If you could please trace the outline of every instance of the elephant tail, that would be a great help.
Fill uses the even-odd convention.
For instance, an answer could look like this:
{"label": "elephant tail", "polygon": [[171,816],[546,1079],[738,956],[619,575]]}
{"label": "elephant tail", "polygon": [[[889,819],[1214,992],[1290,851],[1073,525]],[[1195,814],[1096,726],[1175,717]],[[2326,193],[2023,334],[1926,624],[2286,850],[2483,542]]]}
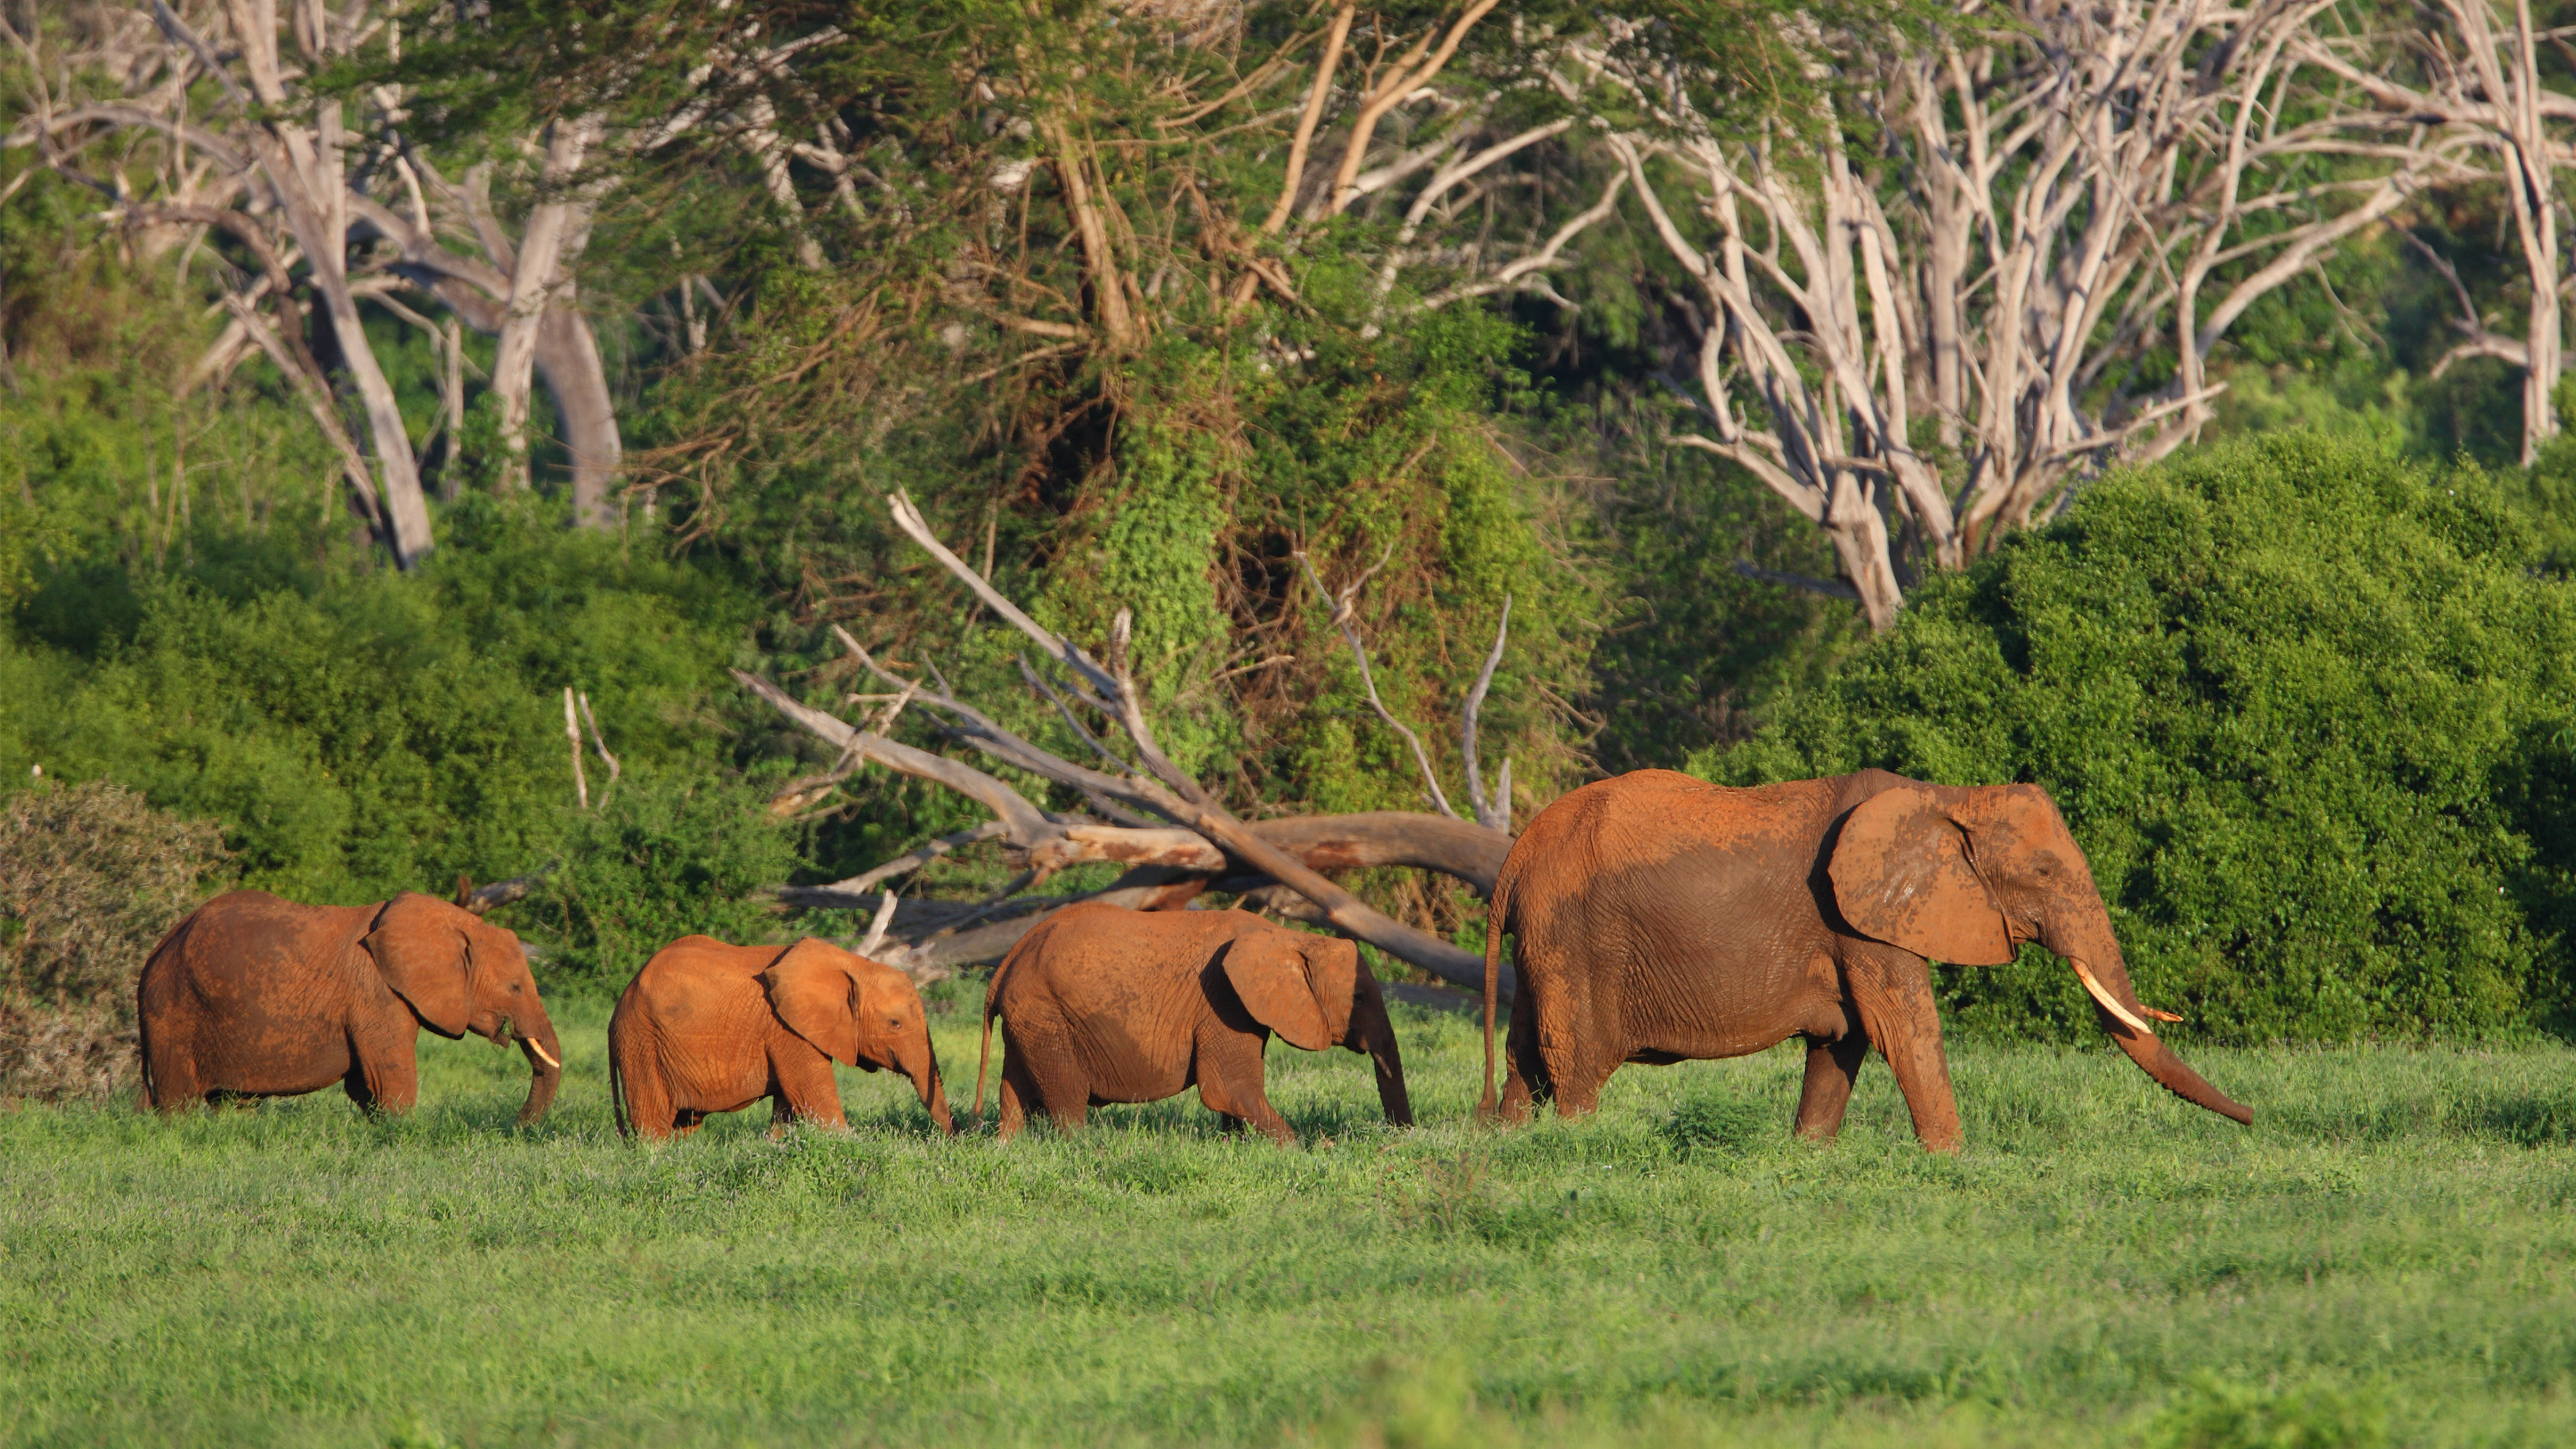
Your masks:
{"label": "elephant tail", "polygon": [[172,948],[186,933],[196,914],[192,912],[172,927],[153,949],[137,979],[136,994],[137,1050],[142,1106],[146,1111],[163,1107],[155,1065],[154,1040],[156,1019],[160,1014],[152,1000],[156,967],[163,967],[166,956],[171,961],[166,970],[178,970]]}
{"label": "elephant tail", "polygon": [[[622,1139],[635,1136],[631,1106],[627,1098],[621,1063],[623,1044],[612,1016],[608,1060],[608,1071],[613,1120]],[[620,1008],[621,1013],[625,1003],[621,1001]]]}
{"label": "elephant tail", "polygon": [[152,1038],[153,1034],[151,1020],[148,1015],[138,1014],[138,1039],[139,1073],[141,1088],[141,1108],[148,1112],[160,1104],[153,1066]]}
{"label": "elephant tail", "polygon": [[1497,1108],[1495,1040],[1495,1023],[1502,941],[1509,921],[1509,900],[1513,880],[1507,860],[1505,870],[1499,873],[1491,896],[1486,926],[1482,1013],[1484,1048],[1484,1087],[1477,1111],[1480,1118],[1490,1117]]}
{"label": "elephant tail", "polygon": [[1014,945],[996,967],[989,982],[982,1018],[982,1037],[972,1119],[980,1124],[983,1114],[983,1096],[989,1063],[993,1021],[998,1009],[999,995],[1005,980],[1015,964],[1046,934],[1047,926],[1043,923]]}

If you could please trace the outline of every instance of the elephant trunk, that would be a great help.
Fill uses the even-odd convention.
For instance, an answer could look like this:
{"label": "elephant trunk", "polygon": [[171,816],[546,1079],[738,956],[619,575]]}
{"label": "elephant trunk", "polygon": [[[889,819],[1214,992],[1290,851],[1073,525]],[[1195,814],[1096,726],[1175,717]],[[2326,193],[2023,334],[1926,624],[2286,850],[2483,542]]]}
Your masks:
{"label": "elephant trunk", "polygon": [[547,1115],[564,1075],[560,1040],[541,1008],[530,1022],[511,1024],[510,1035],[522,1049],[532,1071],[531,1089],[518,1117],[522,1125],[532,1123]]}
{"label": "elephant trunk", "polygon": [[2046,934],[2042,943],[2067,961],[2094,1000],[2099,1020],[2124,1052],[2153,1079],[2180,1098],[2243,1124],[2251,1124],[2251,1111],[2215,1088],[2172,1051],[2147,1022],[2150,1017],[2171,1021],[2180,1018],[2142,1005],[2135,996],[2125,962],[2105,918],[2076,931]]}
{"label": "elephant trunk", "polygon": [[1381,1102],[1389,1123],[1403,1128],[1414,1125],[1397,1042],[1381,987],[1364,963],[1358,972],[1356,997],[1346,1045],[1371,1057]]}
{"label": "elephant trunk", "polygon": [[915,1087],[932,1121],[943,1133],[954,1136],[956,1131],[935,1054],[928,1044],[926,1038],[918,1049],[917,1060],[906,1063],[905,1073]]}

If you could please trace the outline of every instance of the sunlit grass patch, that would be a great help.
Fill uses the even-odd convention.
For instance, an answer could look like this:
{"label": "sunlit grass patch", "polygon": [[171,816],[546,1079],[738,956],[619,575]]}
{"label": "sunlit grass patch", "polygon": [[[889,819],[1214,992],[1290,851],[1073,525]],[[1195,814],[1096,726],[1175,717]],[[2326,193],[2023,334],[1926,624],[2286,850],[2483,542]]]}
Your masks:
{"label": "sunlit grass patch", "polygon": [[[844,1072],[851,1133],[769,1135],[765,1109],[712,1120],[695,1138],[648,1149],[617,1140],[604,1098],[604,1011],[562,1010],[569,1079],[552,1116],[514,1127],[524,1068],[484,1044],[424,1041],[421,1107],[406,1119],[367,1120],[334,1094],[157,1121],[124,1109],[27,1109],[0,1118],[0,1441],[304,1444],[736,1443],[2085,1444],[2371,1443],[2558,1443],[2576,1431],[2576,1141],[2576,1055],[2559,1048],[2188,1052],[2259,1115],[2247,1130],[2172,1100],[2105,1046],[1952,1048],[1968,1150],[1927,1157],[1882,1064],[1867,1068],[1840,1141],[1823,1148],[1792,1139],[1798,1053],[1620,1072],[1593,1119],[1492,1132],[1467,1120],[1481,1083],[1481,1042],[1467,1019],[1401,1009],[1419,1129],[1387,1128],[1363,1058],[1272,1050],[1269,1088],[1301,1145],[1224,1134],[1194,1099],[1100,1109],[1080,1134],[1038,1126],[1004,1147],[986,1121],[943,1139],[900,1078]],[[977,1045],[972,1004],[933,1016],[939,1051],[962,1117]]]}

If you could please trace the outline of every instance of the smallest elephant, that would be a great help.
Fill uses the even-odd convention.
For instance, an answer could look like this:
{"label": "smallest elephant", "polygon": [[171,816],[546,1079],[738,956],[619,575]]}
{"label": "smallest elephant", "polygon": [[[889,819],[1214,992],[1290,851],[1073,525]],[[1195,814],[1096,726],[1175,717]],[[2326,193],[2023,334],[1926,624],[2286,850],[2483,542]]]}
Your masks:
{"label": "smallest elephant", "polygon": [[831,1063],[900,1072],[912,1082],[932,1120],[944,1131],[954,1132],[918,991],[903,973],[813,937],[788,946],[738,946],[694,934],[659,950],[619,998],[609,1029],[611,1087],[621,1133],[655,1139],[694,1132],[708,1114],[737,1111],[767,1096],[773,1105],[773,1128],[806,1119],[835,1129],[845,1125]]}
{"label": "smallest elephant", "polygon": [[1001,1081],[999,1135],[1016,1135],[1030,1106],[1046,1111],[1061,1129],[1080,1128],[1090,1104],[1160,1101],[1196,1084],[1203,1104],[1238,1125],[1249,1123],[1285,1147],[1295,1133],[1265,1099],[1263,1053],[1271,1032],[1309,1052],[1339,1045],[1372,1058],[1383,1109],[1398,1127],[1413,1124],[1398,1049],[1379,985],[1351,942],[1290,930],[1240,910],[1143,912],[1089,902],[1066,908],[1022,939],[996,970],[986,1000],[975,1109],[979,1119],[994,1015],[1004,1018],[1005,1061]]}

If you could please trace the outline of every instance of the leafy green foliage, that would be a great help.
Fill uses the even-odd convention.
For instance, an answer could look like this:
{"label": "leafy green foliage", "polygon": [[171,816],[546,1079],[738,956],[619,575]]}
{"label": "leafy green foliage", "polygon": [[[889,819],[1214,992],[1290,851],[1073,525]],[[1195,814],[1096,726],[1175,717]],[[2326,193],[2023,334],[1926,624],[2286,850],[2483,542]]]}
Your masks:
{"label": "leafy green foliage", "polygon": [[620,782],[564,832],[561,865],[547,874],[523,914],[547,930],[555,948],[543,975],[548,989],[613,995],[662,946],[687,934],[703,934],[740,944],[778,939],[781,925],[760,894],[791,876],[801,862],[787,831],[765,811],[759,793],[724,775],[659,772]]}
{"label": "leafy green foliage", "polygon": [[[2527,533],[2495,484],[2472,467],[2437,477],[2363,445],[2296,436],[2225,446],[2096,485],[2065,520],[1918,596],[1898,628],[1853,656],[1831,682],[1796,696],[1756,741],[1694,759],[1695,771],[1742,785],[1877,766],[1953,785],[2035,781],[2050,790],[2090,858],[2144,999],[2181,1006],[2191,1035],[2234,1041],[2491,1032],[2551,1019],[2566,1008],[2576,851],[2566,804],[2576,743],[2576,589],[2532,574]],[[2093,1015],[2071,975],[2034,946],[2017,969],[1944,973],[1945,1010],[1970,1029],[2062,1035]]]}
{"label": "leafy green foliage", "polygon": [[414,579],[362,567],[295,568],[267,553],[286,581],[260,570],[134,579],[111,573],[96,587],[136,619],[131,640],[102,640],[91,653],[30,638],[0,649],[0,668],[12,685],[0,702],[0,771],[23,780],[34,765],[68,778],[110,777],[141,787],[157,804],[222,821],[248,882],[302,900],[356,903],[408,888],[441,892],[460,872],[482,880],[523,873],[552,855],[573,805],[559,700],[564,685],[586,690],[613,749],[642,771],[669,761],[707,761],[717,745],[701,716],[745,609],[738,596],[703,574],[626,556],[613,539],[555,533],[483,499],[451,515],[451,545]]}
{"label": "leafy green foliage", "polygon": [[2157,1449],[2374,1449],[2389,1442],[2386,1410],[2363,1395],[2349,1395],[2314,1387],[2288,1392],[2268,1390],[2210,1375],[2157,1420],[2146,1441]]}

